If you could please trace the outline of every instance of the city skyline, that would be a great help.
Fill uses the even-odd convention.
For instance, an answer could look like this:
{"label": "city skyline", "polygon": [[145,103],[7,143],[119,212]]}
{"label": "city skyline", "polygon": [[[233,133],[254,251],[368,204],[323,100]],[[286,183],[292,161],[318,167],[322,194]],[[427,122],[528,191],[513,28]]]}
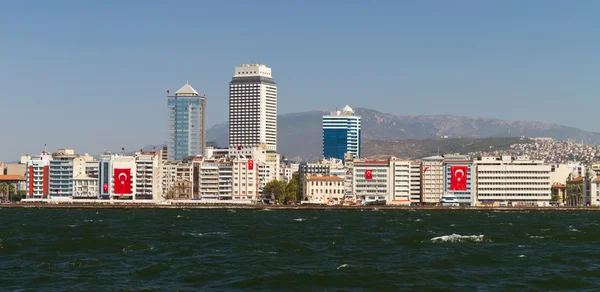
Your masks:
{"label": "city skyline", "polygon": [[[551,115],[556,108],[565,104],[594,104],[597,90],[592,76],[600,75],[597,55],[599,43],[590,36],[597,35],[598,21],[594,14],[599,3],[583,2],[576,6],[557,1],[482,3],[468,1],[453,3],[423,1],[418,3],[381,2],[376,5],[351,1],[343,5],[324,3],[317,12],[313,7],[318,2],[254,3],[204,3],[186,2],[141,4],[109,2],[79,3],[9,2],[0,14],[0,24],[13,29],[3,32],[6,51],[0,57],[0,98],[11,101],[0,109],[0,122],[7,126],[3,134],[11,143],[3,143],[0,160],[11,161],[22,155],[40,152],[45,144],[86,150],[95,155],[105,149],[128,149],[166,142],[167,120],[162,99],[166,89],[187,79],[212,99],[207,117],[208,127],[227,120],[227,87],[232,67],[242,63],[261,62],[277,69],[277,82],[283,89],[278,105],[280,114],[316,109],[328,109],[345,103],[399,114],[443,114],[551,122],[599,132],[600,128],[589,122],[594,107],[581,106],[573,115]],[[168,17],[182,6],[192,10],[210,11],[206,17],[211,26],[198,26],[193,19],[172,22],[156,21]],[[272,17],[255,19],[249,26],[240,26],[239,20],[252,11],[269,13]],[[132,112],[137,110],[154,118],[142,123],[134,123]],[[268,34],[252,28],[263,25],[273,30]],[[44,131],[28,135],[41,126],[61,131]],[[186,36],[190,46],[173,46]],[[306,87],[311,87],[311,94],[305,95]],[[28,22],[19,21],[31,14]]]}

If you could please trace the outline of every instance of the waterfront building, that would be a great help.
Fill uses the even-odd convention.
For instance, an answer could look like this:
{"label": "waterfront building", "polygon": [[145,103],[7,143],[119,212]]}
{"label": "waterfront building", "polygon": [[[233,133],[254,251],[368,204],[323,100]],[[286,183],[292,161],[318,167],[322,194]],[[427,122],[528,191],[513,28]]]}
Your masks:
{"label": "waterfront building", "polygon": [[168,193],[175,185],[177,171],[177,167],[178,161],[172,161],[166,160],[162,165],[162,181],[161,185],[162,191],[162,196],[168,199],[170,198],[167,195]]}
{"label": "waterfront building", "polygon": [[9,187],[9,192],[10,192],[10,186],[14,187],[14,193],[10,193],[5,193],[3,197],[0,197],[0,200],[4,200],[6,201],[10,200],[10,195],[17,194],[21,191],[26,191],[26,185],[25,176],[23,175],[14,175],[16,174],[6,175],[2,174],[1,176],[0,174],[0,185],[4,183],[6,183]]}
{"label": "waterfront building", "polygon": [[255,147],[260,144],[266,145],[267,149],[277,151],[277,86],[272,77],[271,69],[262,64],[243,64],[235,68],[234,75],[229,85],[229,147]]}
{"label": "waterfront building", "polygon": [[186,156],[193,156],[204,155],[205,145],[205,122],[206,100],[206,96],[200,96],[187,82],[172,96],[168,96],[168,109],[169,131],[167,146],[168,151],[167,155],[169,160],[181,160]]}
{"label": "waterfront building", "polygon": [[337,176],[309,176],[311,175],[305,177],[302,197],[305,198],[306,203],[315,204],[340,205],[344,200],[345,193],[344,184],[345,179]]}
{"label": "waterfront building", "polygon": [[244,158],[233,158],[232,161],[233,168],[232,169],[232,196],[234,200],[256,200],[258,195],[258,172],[255,164],[253,160]]}
{"label": "waterfront building", "polygon": [[441,156],[424,157],[421,161],[422,165],[421,179],[421,192],[422,196],[421,200],[423,204],[430,205],[435,205],[439,204],[443,194],[444,186],[444,171],[443,164],[444,158]]}
{"label": "waterfront building", "polygon": [[52,154],[52,158],[50,161],[50,175],[49,184],[50,191],[49,193],[50,199],[69,199],[73,197],[74,182],[74,178],[82,174],[85,174],[86,165],[87,161],[93,161],[93,157],[85,155],[86,156],[75,154],[75,150],[69,149],[59,149],[57,152]]}
{"label": "waterfront building", "polygon": [[411,162],[407,161],[397,160],[396,158],[392,158],[390,162],[392,169],[391,171],[393,175],[393,193],[390,197],[391,201],[388,203],[396,205],[411,205]]}
{"label": "waterfront building", "polygon": [[162,162],[157,152],[138,152],[135,156],[136,177],[135,182],[135,194],[137,200],[156,200],[161,198],[161,186]]}
{"label": "waterfront building", "polygon": [[475,170],[471,156],[467,155],[444,155],[444,161],[443,168],[444,180],[443,191],[444,195],[449,195],[455,197],[457,203],[462,206],[476,206],[476,193]]}
{"label": "waterfront building", "polygon": [[355,116],[355,112],[350,106],[346,105],[341,111],[337,111],[332,112],[328,115],[323,116],[323,158],[334,158],[344,160],[346,153],[352,154],[352,158],[356,158],[360,157],[361,151],[361,116]]}
{"label": "waterfront building", "polygon": [[49,181],[50,177],[50,161],[53,157],[45,152],[40,155],[34,156],[27,156],[26,165],[27,172],[26,170],[25,176],[27,189],[26,199],[47,199],[50,191],[50,185]]}
{"label": "waterfront building", "polygon": [[205,200],[219,200],[219,179],[219,160],[213,159],[203,159],[200,164],[199,171],[200,169],[199,176],[198,184],[199,192],[199,197]]}
{"label": "waterfront building", "polygon": [[[112,153],[106,152],[99,156],[98,167],[98,185],[99,199],[110,199],[110,195],[112,186],[112,169],[111,165],[112,161]],[[86,168],[86,170],[90,168]]]}
{"label": "waterfront building", "polygon": [[90,176],[85,173],[81,173],[73,179],[73,194],[72,199],[97,199],[99,194],[98,185],[98,177]]}
{"label": "waterfront building", "polygon": [[26,164],[24,163],[0,163],[0,175],[17,175],[22,176],[24,177],[26,170]]}
{"label": "waterfront building", "polygon": [[288,183],[292,180],[293,176],[293,175],[298,174],[299,167],[299,163],[294,163],[288,162],[280,165],[280,176],[284,182]]}
{"label": "waterfront building", "polygon": [[391,172],[390,161],[388,160],[362,160],[356,159],[353,163],[353,193],[358,201],[363,202],[387,200],[386,201],[389,205],[393,200],[393,176]]}
{"label": "waterfront building", "polygon": [[118,155],[112,155],[110,165],[110,176],[111,178],[109,187],[110,197],[111,199],[132,200],[136,200],[136,180],[137,176],[136,167],[136,157],[134,156],[117,154]]}
{"label": "waterfront building", "polygon": [[503,156],[499,157],[483,157],[475,161],[476,165],[476,171],[477,193],[478,204],[490,205],[537,206],[544,206],[548,205],[551,198],[551,166],[541,161],[530,160],[524,156],[514,158],[510,156]]}
{"label": "waterfront building", "polygon": [[233,170],[233,163],[232,159],[228,158],[223,158],[218,160],[218,196],[219,200],[233,200],[232,194]]}
{"label": "waterfront building", "polygon": [[411,161],[410,166],[410,198],[411,204],[417,204],[421,203],[421,163],[419,162]]}
{"label": "waterfront building", "polygon": [[[344,178],[346,178],[349,172],[345,165],[340,159],[331,158],[329,159],[321,159],[316,162],[312,163],[300,163],[298,167],[299,183],[299,191],[302,195],[306,193],[304,190],[305,183],[304,181],[307,176],[331,176],[335,175]],[[301,200],[308,200],[305,197]]]}

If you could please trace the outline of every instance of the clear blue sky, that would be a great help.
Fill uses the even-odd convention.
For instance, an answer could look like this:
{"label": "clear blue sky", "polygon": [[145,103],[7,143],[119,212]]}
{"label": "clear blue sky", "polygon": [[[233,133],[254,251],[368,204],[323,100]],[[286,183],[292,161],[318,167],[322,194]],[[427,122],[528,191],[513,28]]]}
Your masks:
{"label": "clear blue sky", "polygon": [[74,148],[81,153],[99,154],[103,149],[136,148],[165,142],[167,134],[165,89],[176,90],[188,80],[195,89],[208,97],[207,121],[209,125],[227,120],[228,86],[234,67],[242,63],[255,62],[270,65],[279,88],[279,113],[333,108],[347,104],[400,114],[445,114],[560,123],[599,132],[598,113],[600,85],[600,1],[258,1],[3,1],[0,12],[0,121],[2,128],[0,139],[0,160],[16,160],[20,155],[40,152],[46,142],[49,149]]}

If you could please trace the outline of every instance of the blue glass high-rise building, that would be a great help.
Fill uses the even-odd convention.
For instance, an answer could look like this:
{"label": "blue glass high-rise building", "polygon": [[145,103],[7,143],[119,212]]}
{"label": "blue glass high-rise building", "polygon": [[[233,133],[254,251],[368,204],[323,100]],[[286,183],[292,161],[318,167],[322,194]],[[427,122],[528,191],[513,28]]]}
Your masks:
{"label": "blue glass high-rise building", "polygon": [[205,147],[205,120],[206,100],[206,96],[200,96],[187,82],[184,86],[177,90],[173,96],[168,96],[168,103],[169,137],[167,145],[168,160],[181,160],[187,156],[191,156],[204,155]]}
{"label": "blue glass high-rise building", "polygon": [[340,111],[331,112],[330,115],[323,116],[323,154],[324,158],[335,158],[343,160],[346,153],[350,153],[354,157],[360,157],[361,137],[361,116],[356,116],[354,110],[347,105]]}

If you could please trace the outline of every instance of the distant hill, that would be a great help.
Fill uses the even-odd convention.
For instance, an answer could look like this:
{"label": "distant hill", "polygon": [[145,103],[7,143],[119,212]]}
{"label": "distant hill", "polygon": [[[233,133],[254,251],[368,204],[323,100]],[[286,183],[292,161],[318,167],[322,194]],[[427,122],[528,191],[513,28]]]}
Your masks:
{"label": "distant hill", "polygon": [[486,138],[482,139],[474,138],[421,138],[415,139],[411,138],[393,139],[376,139],[368,140],[363,143],[363,157],[381,158],[393,156],[403,159],[416,159],[439,154],[458,153],[465,154],[477,152],[487,152],[495,150],[503,150],[508,149],[510,145],[517,144],[533,143],[533,140],[526,138],[525,139],[511,137],[507,138]]}
{"label": "distant hill", "polygon": [[[365,108],[355,108],[356,114],[362,116],[362,133],[364,154],[393,154],[391,153],[369,153],[369,140],[412,138],[432,138],[444,136],[451,138],[481,138],[504,137],[549,137],[559,140],[568,140],[583,141],[589,144],[600,144],[600,133],[588,132],[580,129],[554,124],[536,122],[514,121],[508,121],[495,119],[452,116],[396,115]],[[293,159],[306,161],[320,158],[322,150],[322,116],[329,112],[317,110],[306,112],[278,115],[278,152]],[[227,123],[221,123],[207,129],[207,141],[214,141],[220,146],[227,146],[228,127]],[[380,146],[381,151],[388,151],[389,147]],[[390,144],[381,142],[377,145]]]}

